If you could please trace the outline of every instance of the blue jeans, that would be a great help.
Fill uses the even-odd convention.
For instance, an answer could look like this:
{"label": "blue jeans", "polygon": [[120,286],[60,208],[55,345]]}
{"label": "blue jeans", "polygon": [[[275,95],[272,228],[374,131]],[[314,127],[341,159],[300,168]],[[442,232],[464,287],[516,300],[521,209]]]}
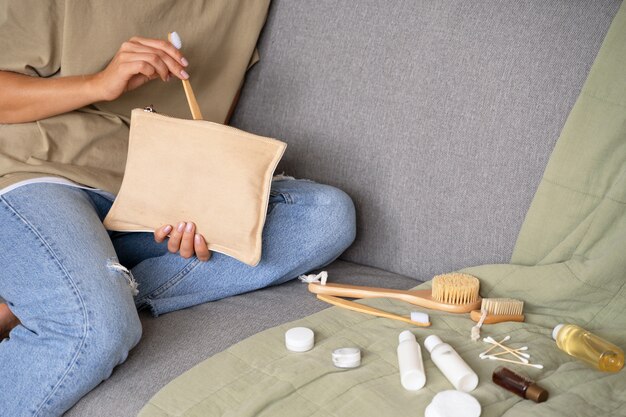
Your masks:
{"label": "blue jeans", "polygon": [[[273,183],[263,238],[263,258],[255,268],[216,252],[207,263],[194,258],[186,259],[167,251],[167,243],[156,244],[151,233],[129,233],[107,232],[101,222],[112,204],[110,199],[96,192],[55,184],[28,184],[0,196],[0,294],[21,322],[0,345],[0,415],[5,416],[58,416],[67,410],[85,394],[110,375],[114,367],[125,360],[129,351],[140,339],[141,327],[136,308],[148,308],[155,315],[285,282],[299,275],[332,262],[351,244],[355,236],[355,212],[351,199],[339,189],[305,180],[281,180]],[[138,284],[139,294],[133,298],[129,284],[129,275],[118,264],[128,267]]]}

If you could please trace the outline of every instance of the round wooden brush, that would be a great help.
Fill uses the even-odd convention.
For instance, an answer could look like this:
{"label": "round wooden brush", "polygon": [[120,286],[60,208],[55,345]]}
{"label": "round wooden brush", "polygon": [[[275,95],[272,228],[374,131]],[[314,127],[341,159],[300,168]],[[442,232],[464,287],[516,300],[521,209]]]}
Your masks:
{"label": "round wooden brush", "polygon": [[457,273],[450,273],[435,276],[432,281],[432,298],[442,303],[460,305],[475,303],[480,299],[479,295],[480,281],[475,277],[467,274]]}

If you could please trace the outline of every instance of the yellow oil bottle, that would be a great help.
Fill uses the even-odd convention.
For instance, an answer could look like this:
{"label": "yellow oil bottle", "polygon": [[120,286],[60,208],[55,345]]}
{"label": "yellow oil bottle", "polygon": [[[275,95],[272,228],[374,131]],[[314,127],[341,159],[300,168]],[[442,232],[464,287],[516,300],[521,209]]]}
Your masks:
{"label": "yellow oil bottle", "polygon": [[570,355],[579,359],[593,366],[602,371],[609,372],[616,372],[622,369],[624,362],[624,352],[619,347],[576,325],[570,324],[559,324],[553,329],[552,336],[559,348]]}

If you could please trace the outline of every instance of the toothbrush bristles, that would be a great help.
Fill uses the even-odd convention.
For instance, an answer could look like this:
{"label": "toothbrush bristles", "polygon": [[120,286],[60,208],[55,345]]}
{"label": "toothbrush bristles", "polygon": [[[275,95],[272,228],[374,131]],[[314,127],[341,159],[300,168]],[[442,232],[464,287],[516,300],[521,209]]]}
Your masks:
{"label": "toothbrush bristles", "polygon": [[481,305],[481,310],[486,311],[491,315],[521,315],[523,311],[523,301],[507,298],[483,298]]}
{"label": "toothbrush bristles", "polygon": [[171,32],[168,37],[170,42],[178,49],[181,49],[182,47],[182,41],[178,33],[174,31],[175,32]]}

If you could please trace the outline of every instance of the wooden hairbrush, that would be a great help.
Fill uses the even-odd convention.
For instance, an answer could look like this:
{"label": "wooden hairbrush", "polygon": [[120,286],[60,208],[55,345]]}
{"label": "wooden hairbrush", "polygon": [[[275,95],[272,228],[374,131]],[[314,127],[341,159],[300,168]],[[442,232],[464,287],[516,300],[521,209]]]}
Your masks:
{"label": "wooden hairbrush", "polygon": [[470,316],[473,321],[479,322],[483,311],[486,311],[487,314],[482,324],[491,324],[503,322],[522,322],[526,319],[523,314],[523,301],[507,298],[484,298],[482,302],[480,310],[471,311]]}
{"label": "wooden hairbrush", "polygon": [[328,284],[324,285],[315,282],[309,283],[308,289],[311,293],[326,295],[355,298],[390,298],[403,301],[426,308],[454,313],[466,313],[481,308],[481,299],[479,295],[479,281],[476,277],[466,274],[452,273],[435,276],[432,281],[432,290],[400,290],[372,287],[335,284]]}

